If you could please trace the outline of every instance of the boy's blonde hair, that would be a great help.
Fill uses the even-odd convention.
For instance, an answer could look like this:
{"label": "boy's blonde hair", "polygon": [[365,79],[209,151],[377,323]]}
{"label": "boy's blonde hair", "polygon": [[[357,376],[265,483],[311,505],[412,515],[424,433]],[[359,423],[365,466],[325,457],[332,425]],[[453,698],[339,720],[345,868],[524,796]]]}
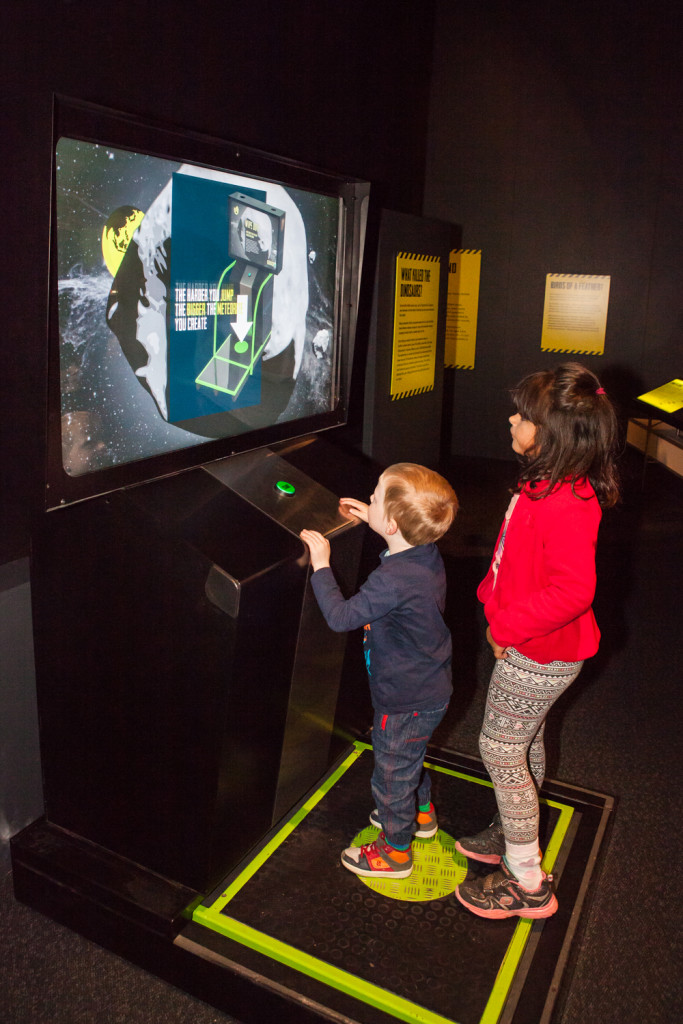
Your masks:
{"label": "boy's blonde hair", "polygon": [[452,487],[441,475],[421,465],[409,463],[396,463],[387,468],[380,477],[384,485],[384,512],[387,518],[394,519],[404,538],[410,545],[420,545],[438,540],[450,527],[458,510],[458,499]]}

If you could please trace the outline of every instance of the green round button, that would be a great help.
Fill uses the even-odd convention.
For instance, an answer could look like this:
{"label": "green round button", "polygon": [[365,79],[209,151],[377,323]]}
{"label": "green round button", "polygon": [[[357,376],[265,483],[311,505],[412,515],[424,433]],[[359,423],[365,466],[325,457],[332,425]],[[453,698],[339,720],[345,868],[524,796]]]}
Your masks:
{"label": "green round button", "polygon": [[289,481],[281,480],[276,482],[275,489],[280,493],[290,496],[295,494],[295,487]]}

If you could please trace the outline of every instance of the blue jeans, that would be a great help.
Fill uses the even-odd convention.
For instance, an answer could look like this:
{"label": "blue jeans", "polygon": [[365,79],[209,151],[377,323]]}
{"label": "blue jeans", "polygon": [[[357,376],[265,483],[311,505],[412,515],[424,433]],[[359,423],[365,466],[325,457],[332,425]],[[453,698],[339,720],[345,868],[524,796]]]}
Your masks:
{"label": "blue jeans", "polygon": [[435,710],[388,714],[375,712],[373,734],[374,768],[371,783],[372,793],[387,840],[390,844],[404,847],[410,844],[418,806],[430,803],[431,779],[423,764],[427,746],[432,734],[443,718],[448,708],[447,704]]}

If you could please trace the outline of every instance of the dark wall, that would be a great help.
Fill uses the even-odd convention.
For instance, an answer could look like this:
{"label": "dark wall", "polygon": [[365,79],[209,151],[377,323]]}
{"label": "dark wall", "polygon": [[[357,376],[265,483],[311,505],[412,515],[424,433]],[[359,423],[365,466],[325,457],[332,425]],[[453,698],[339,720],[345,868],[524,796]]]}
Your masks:
{"label": "dark wall", "polygon": [[313,0],[265,0],[148,4],[141,0],[116,0],[103,6],[84,0],[5,0],[0,14],[3,40],[1,214],[3,227],[0,401],[0,564],[27,552],[29,509],[41,500],[50,199],[52,95],[57,93],[235,141],[327,169],[371,180],[373,202],[410,212],[421,211],[432,39],[432,1],[421,3],[419,18],[412,7],[383,0],[320,3]]}
{"label": "dark wall", "polygon": [[[373,203],[462,225],[463,247],[483,249],[476,370],[455,372],[453,451],[498,457],[507,453],[505,389],[525,372],[559,360],[540,351],[545,273],[610,274],[611,288],[605,356],[586,359],[621,399],[682,374],[683,84],[679,69],[683,38],[678,3],[580,2],[568,8],[532,0],[522,5],[503,0],[431,0],[415,8],[382,0],[322,4],[308,0],[157,4],[118,0],[102,8],[86,0],[6,0],[0,14],[4,46],[0,95],[2,107],[2,324],[0,388],[0,564],[27,553],[28,510],[41,499],[50,197],[51,107],[54,92],[237,141],[372,181]],[[437,18],[432,69],[433,9]]]}
{"label": "dark wall", "polygon": [[626,412],[629,397],[683,374],[683,81],[680,69],[683,38],[679,3],[617,2],[558,4],[438,0],[424,214],[462,224],[463,247],[483,250],[476,370],[455,371],[453,445],[455,453],[502,456],[508,451],[506,389],[526,373],[570,358],[540,351],[546,273],[611,275],[611,286],[604,357],[579,357],[596,371]]}

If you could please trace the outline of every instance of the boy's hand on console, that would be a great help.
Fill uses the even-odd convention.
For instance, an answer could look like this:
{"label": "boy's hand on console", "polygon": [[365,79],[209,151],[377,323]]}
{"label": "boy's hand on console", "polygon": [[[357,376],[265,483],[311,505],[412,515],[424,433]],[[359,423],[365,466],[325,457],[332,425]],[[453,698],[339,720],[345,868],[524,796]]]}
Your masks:
{"label": "boy's hand on console", "polygon": [[330,566],[330,546],[329,542],[323,535],[316,531],[304,529],[300,533],[300,537],[309,549],[311,564],[314,571]]}
{"label": "boy's hand on console", "polygon": [[341,511],[357,518],[367,523],[368,521],[368,505],[360,500],[353,498],[340,498],[340,507]]}

